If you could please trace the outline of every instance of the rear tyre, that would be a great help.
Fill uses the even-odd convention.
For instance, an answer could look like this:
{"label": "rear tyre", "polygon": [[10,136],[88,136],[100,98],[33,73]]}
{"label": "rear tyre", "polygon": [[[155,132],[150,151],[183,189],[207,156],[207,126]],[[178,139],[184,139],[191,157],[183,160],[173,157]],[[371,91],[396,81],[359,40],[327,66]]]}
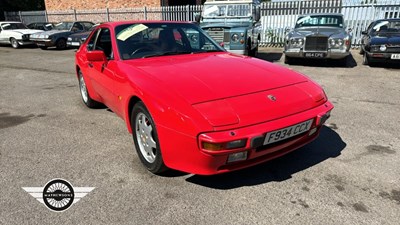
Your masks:
{"label": "rear tyre", "polygon": [[169,169],[165,165],[163,161],[159,143],[158,136],[154,120],[152,118],[149,112],[143,103],[144,102],[137,102],[133,108],[131,116],[131,121],[132,133],[135,146],[138,155],[143,165],[151,172],[155,174],[159,174],[164,172]]}
{"label": "rear tyre", "polygon": [[253,57],[257,57],[258,55],[258,44],[259,44],[257,39],[256,47],[254,49],[250,50],[249,56]]}
{"label": "rear tyre", "polygon": [[91,98],[87,89],[86,84],[81,71],[79,71],[79,83],[80,91],[82,99],[82,100],[87,107],[92,108],[98,108],[103,105],[102,104],[96,101]]}
{"label": "rear tyre", "polygon": [[364,50],[361,44],[359,51],[359,54],[363,55],[364,54]]}
{"label": "rear tyre", "polygon": [[365,53],[364,51],[362,64],[365,65],[370,65],[370,59],[366,51]]}
{"label": "rear tyre", "polygon": [[62,39],[57,40],[56,44],[56,48],[60,50],[62,49],[66,49],[67,48],[66,41],[64,38],[60,38]]}
{"label": "rear tyre", "polygon": [[18,42],[15,38],[11,38],[10,40],[11,46],[15,49],[19,48],[20,46]]}

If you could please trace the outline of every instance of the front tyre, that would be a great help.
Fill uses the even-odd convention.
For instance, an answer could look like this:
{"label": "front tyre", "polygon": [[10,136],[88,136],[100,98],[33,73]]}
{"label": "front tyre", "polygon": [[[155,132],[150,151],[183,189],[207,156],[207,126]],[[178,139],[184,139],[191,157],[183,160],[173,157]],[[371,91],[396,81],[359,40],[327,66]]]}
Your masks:
{"label": "front tyre", "polygon": [[60,39],[56,41],[56,48],[60,50],[66,49],[67,48],[66,39],[62,38],[60,38]]}
{"label": "front tyre", "polygon": [[151,172],[155,174],[159,174],[167,170],[162,158],[158,137],[155,124],[149,112],[143,103],[144,102],[138,102],[133,108],[131,116],[131,126],[133,131],[132,133],[135,146],[138,155],[143,165]]}
{"label": "front tyre", "polygon": [[11,46],[15,49],[19,48],[20,46],[18,42],[15,38],[11,38],[10,40]]}
{"label": "front tyre", "polygon": [[80,91],[82,99],[82,100],[87,107],[92,108],[97,108],[101,106],[101,103],[100,103],[96,101],[91,98],[87,89],[86,84],[81,71],[78,72],[79,76],[79,83]]}

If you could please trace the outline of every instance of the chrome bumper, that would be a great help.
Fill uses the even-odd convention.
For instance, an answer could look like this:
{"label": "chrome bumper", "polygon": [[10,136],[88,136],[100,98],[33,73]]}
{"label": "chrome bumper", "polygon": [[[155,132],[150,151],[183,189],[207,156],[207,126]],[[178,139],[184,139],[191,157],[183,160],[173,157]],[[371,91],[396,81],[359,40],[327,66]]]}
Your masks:
{"label": "chrome bumper", "polygon": [[[333,49],[329,49],[326,51],[308,51],[306,52],[302,50],[304,49],[286,49],[288,50],[284,50],[284,54],[287,56],[295,58],[325,58],[334,59],[340,59],[344,58],[350,54],[351,53],[347,50]],[[306,57],[305,54],[307,53],[323,53],[324,55],[324,57]]]}

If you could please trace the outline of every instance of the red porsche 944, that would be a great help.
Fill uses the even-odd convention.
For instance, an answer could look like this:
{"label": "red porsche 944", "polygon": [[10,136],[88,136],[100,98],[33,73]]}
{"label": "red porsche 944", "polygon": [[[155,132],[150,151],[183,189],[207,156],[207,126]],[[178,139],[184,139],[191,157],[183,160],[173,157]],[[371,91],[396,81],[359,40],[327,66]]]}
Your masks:
{"label": "red porsche 944", "polygon": [[76,53],[76,71],[83,102],[90,108],[103,104],[125,120],[128,129],[132,134],[136,150],[141,161],[148,170],[156,174],[161,173],[169,168],[196,174],[209,175],[227,172],[259,164],[290,152],[308,143],[317,137],[323,124],[329,117],[333,106],[328,100],[322,88],[306,76],[280,66],[258,59],[227,52],[195,24],[183,22],[145,21],[125,21],[101,24],[94,30]]}

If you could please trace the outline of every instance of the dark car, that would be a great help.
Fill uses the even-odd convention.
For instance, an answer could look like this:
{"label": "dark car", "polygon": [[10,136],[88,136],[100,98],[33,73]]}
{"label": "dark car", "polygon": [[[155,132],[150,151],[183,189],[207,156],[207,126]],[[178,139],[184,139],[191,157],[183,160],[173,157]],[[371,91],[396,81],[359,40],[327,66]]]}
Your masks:
{"label": "dark car", "polygon": [[85,21],[76,21],[74,22],[63,22],[56,24],[52,30],[43,32],[36,34],[30,36],[30,40],[37,44],[41,49],[46,49],[54,46],[58,49],[65,49],[67,46],[67,40],[68,36],[74,33],[79,33],[87,31],[94,25],[94,23]]}
{"label": "dark car", "polygon": [[67,47],[79,47],[86,39],[90,34],[92,30],[100,24],[95,24],[97,25],[92,26],[88,31],[79,33],[75,33],[70,35],[67,40]]}
{"label": "dark car", "polygon": [[366,31],[362,32],[363,36],[361,42],[360,54],[363,54],[363,65],[369,65],[375,62],[379,62],[396,61],[400,62],[400,19],[382,19],[373,22],[369,25]]}
{"label": "dark car", "polygon": [[26,26],[30,29],[36,29],[46,31],[51,30],[53,29],[55,25],[54,23],[44,22],[34,22],[36,23],[31,23]]}

